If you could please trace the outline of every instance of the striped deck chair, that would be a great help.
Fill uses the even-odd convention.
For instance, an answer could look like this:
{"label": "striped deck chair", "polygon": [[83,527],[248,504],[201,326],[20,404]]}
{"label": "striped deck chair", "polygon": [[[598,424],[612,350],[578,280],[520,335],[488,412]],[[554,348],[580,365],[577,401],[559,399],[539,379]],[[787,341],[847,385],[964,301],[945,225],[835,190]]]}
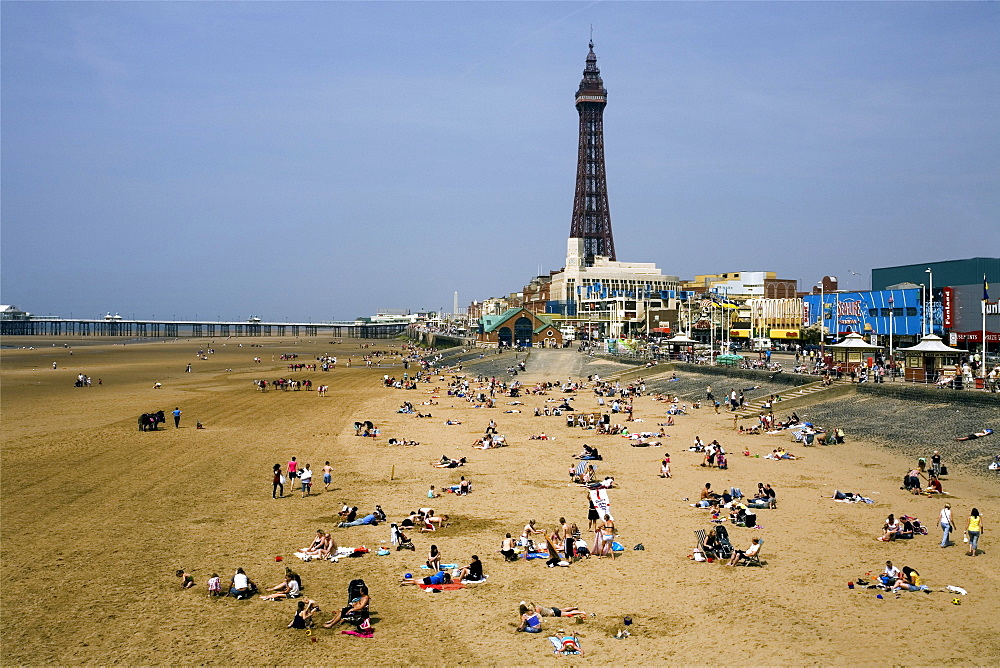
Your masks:
{"label": "striped deck chair", "polygon": [[706,547],[705,543],[707,538],[705,530],[702,529],[694,531],[696,537],[698,550],[700,550],[706,558],[710,557],[714,559],[716,555],[715,551]]}
{"label": "striped deck chair", "polygon": [[[578,483],[585,484],[593,481],[597,469],[599,465],[593,460],[584,460],[579,463],[574,471],[573,482]],[[589,473],[587,469],[592,467]]]}

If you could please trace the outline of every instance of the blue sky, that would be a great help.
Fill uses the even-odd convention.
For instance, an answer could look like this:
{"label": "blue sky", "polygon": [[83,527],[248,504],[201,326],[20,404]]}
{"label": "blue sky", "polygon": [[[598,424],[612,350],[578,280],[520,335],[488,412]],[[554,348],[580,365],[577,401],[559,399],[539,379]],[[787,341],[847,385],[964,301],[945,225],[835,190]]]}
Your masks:
{"label": "blue sky", "polygon": [[561,268],[572,207],[578,130],[573,96],[581,77],[591,25],[609,100],[605,115],[606,160],[612,221],[619,260],[656,262],[669,275],[770,269],[807,287],[826,274],[840,275],[843,288],[865,287],[871,267],[999,254],[1000,235],[1000,3],[374,3],[119,3],[5,2],[0,27],[2,165],[2,300],[34,312],[91,317],[110,311],[140,317],[306,320],[352,318],[381,308],[450,309],[454,290],[462,303],[520,289],[537,271]]}

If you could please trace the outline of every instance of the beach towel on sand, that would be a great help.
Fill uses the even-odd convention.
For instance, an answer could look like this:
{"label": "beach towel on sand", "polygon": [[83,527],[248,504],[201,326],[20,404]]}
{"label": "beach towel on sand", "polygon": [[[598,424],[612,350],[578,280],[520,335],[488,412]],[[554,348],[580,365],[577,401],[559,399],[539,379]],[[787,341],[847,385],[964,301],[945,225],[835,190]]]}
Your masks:
{"label": "beach towel on sand", "polygon": [[451,583],[434,585],[436,584],[425,584],[421,583],[418,585],[421,589],[428,590],[457,590],[465,587],[462,583]]}
{"label": "beach towel on sand", "polygon": [[[453,569],[458,567],[457,564],[441,564],[439,570],[448,570]],[[426,570],[430,570],[430,567],[425,564],[420,566],[421,569]]]}
{"label": "beach towel on sand", "polygon": [[568,655],[583,655],[583,651],[580,645],[579,640],[576,636],[565,636],[561,637],[551,636],[547,639],[553,644],[555,654]]}
{"label": "beach towel on sand", "polygon": [[369,630],[365,631],[345,630],[341,631],[342,634],[347,635],[364,638],[373,638],[373,633],[374,629],[370,628]]}
{"label": "beach towel on sand", "polygon": [[[334,561],[344,557],[348,557],[355,553],[362,554],[369,552],[367,548],[339,547],[334,555],[333,555],[327,559]],[[302,552],[297,552],[293,554],[304,561],[319,560],[322,558],[314,555],[309,555]]]}

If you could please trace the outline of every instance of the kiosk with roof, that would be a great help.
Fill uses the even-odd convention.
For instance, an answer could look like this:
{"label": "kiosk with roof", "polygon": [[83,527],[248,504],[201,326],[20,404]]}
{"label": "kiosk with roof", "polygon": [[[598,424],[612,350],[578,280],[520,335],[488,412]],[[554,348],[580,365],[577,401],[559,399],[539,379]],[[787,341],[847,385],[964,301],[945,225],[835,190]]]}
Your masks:
{"label": "kiosk with roof", "polygon": [[855,332],[850,332],[838,343],[826,346],[826,350],[831,352],[833,363],[843,363],[849,372],[863,366],[867,366],[867,359],[883,349],[879,346],[870,344],[859,334]]}
{"label": "kiosk with roof", "polygon": [[904,378],[909,381],[927,383],[934,382],[939,376],[955,376],[958,364],[964,351],[947,346],[938,335],[926,334],[916,345],[898,350],[904,357]]}

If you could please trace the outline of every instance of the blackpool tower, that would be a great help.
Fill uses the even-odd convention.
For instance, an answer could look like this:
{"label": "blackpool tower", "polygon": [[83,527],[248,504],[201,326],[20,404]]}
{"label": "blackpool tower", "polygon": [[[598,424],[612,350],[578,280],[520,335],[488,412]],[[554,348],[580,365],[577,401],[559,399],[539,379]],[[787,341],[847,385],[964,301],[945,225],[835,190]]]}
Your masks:
{"label": "blackpool tower", "polygon": [[595,255],[605,256],[611,260],[616,260],[608,200],[604,153],[603,112],[607,102],[607,91],[604,87],[591,41],[582,80],[575,97],[575,105],[579,114],[579,136],[578,161],[570,239],[583,239],[583,260],[587,266],[591,266]]}

